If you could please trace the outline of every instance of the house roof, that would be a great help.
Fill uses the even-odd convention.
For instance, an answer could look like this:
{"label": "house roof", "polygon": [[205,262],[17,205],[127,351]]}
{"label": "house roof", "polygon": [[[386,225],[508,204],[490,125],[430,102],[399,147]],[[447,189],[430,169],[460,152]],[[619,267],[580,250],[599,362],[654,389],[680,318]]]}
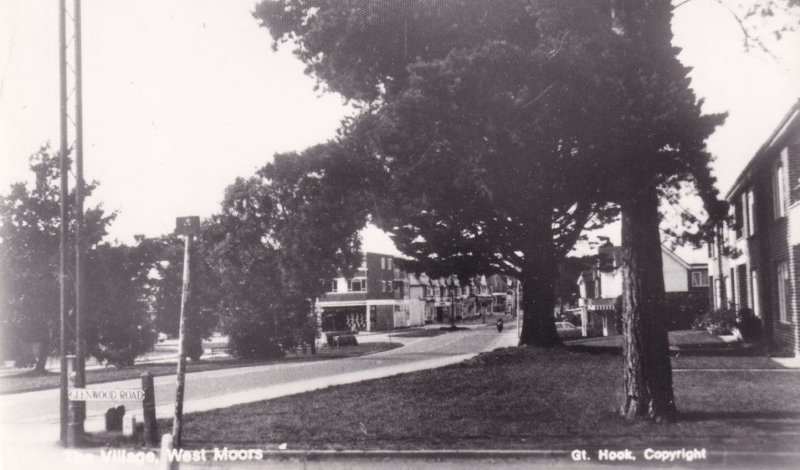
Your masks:
{"label": "house roof", "polygon": [[770,136],[762,145],[737,178],[732,186],[726,195],[726,199],[730,200],[739,195],[744,185],[750,178],[756,167],[773,156],[775,151],[781,148],[790,136],[792,132],[800,132],[800,100],[798,100],[789,110],[783,118],[780,123]]}
{"label": "house roof", "polygon": [[[705,263],[688,262],[682,257],[666,246],[662,244],[662,252],[677,262],[683,267],[688,270],[701,267],[706,267]],[[622,247],[618,246],[603,246],[598,249],[598,252],[604,254],[614,261],[614,267],[615,269],[621,266],[622,262]],[[579,275],[577,281],[578,284],[584,282],[584,278],[591,277],[596,267],[591,270],[583,270]]]}

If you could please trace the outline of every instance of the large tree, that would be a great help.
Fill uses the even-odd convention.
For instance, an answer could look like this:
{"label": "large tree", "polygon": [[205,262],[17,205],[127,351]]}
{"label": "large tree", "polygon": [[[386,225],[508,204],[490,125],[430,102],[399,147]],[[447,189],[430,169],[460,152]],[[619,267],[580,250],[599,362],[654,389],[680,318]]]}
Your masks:
{"label": "large tree", "polygon": [[373,219],[393,236],[399,250],[417,260],[416,267],[432,273],[456,273],[464,277],[480,272],[508,274],[523,280],[525,320],[521,340],[524,344],[558,345],[553,315],[556,262],[568,252],[592,215],[606,206],[586,191],[592,172],[578,172],[596,161],[602,109],[595,108],[591,96],[600,93],[590,65],[601,58],[598,46],[609,33],[608,26],[596,23],[598,9],[595,2],[575,2],[566,8],[561,3],[517,1],[495,5],[469,0],[401,2],[377,1],[362,2],[288,1],[262,3],[257,12],[278,42],[296,38],[297,52],[313,74],[331,89],[364,103],[364,112],[344,127],[341,141],[363,155],[362,164],[370,168],[377,159],[380,174],[372,173]]}
{"label": "large tree", "polygon": [[[0,319],[4,336],[3,342],[19,366],[35,365],[36,371],[43,371],[48,357],[58,344],[59,326],[59,252],[60,200],[59,187],[60,181],[59,158],[45,145],[30,157],[30,168],[34,175],[33,185],[21,182],[12,185],[8,194],[0,198],[0,284],[3,290]],[[86,210],[85,227],[86,247],[93,250],[105,235],[107,227],[116,214],[106,214],[99,205]],[[72,266],[68,266],[68,286],[74,282]],[[70,223],[68,246],[72,244],[74,226]],[[88,197],[96,184],[89,184],[85,190]]]}
{"label": "large tree", "polygon": [[[146,280],[147,290],[154,319],[154,326],[159,331],[174,336],[178,335],[182,291],[184,243],[177,235],[169,234],[154,238],[136,237],[137,245],[137,257],[149,267],[149,274]],[[209,223],[204,221],[197,241],[192,245],[191,280],[192,291],[186,311],[187,356],[193,360],[198,360],[203,353],[202,340],[208,337],[217,325],[217,307],[220,295],[217,276],[209,265],[208,244],[203,234],[209,231]]]}
{"label": "large tree", "polygon": [[[324,292],[326,284],[340,272],[352,273],[362,260],[358,232],[366,223],[366,213],[358,202],[358,193],[350,187],[363,187],[363,183],[353,180],[361,174],[349,170],[343,159],[333,158],[341,149],[331,143],[310,148],[301,154],[279,154],[255,176],[248,179],[240,178],[227,188],[221,212],[213,216],[204,232],[208,262],[215,272],[220,286],[219,310],[223,328],[229,334],[232,353],[246,357],[278,355],[300,344],[313,343],[317,329],[313,309],[316,298]],[[324,185],[319,182],[322,177],[339,182],[333,185]]]}
{"label": "large tree", "polygon": [[657,421],[674,419],[677,411],[673,393],[671,370],[668,354],[667,321],[664,306],[664,286],[659,225],[659,195],[674,193],[682,188],[684,183],[691,183],[706,204],[706,209],[713,218],[720,217],[717,191],[709,168],[710,156],[705,150],[705,140],[724,119],[722,115],[703,115],[701,105],[690,88],[689,71],[677,58],[678,50],[672,46],[671,22],[672,6],[669,0],[614,0],[612,4],[613,31],[618,35],[622,63],[601,70],[601,76],[619,85],[617,93],[608,96],[610,143],[605,160],[607,170],[615,177],[602,189],[603,199],[620,204],[622,216],[623,278],[624,382],[624,400],[621,411],[627,418],[649,418]]}
{"label": "large tree", "polygon": [[90,249],[87,254],[86,285],[90,287],[86,293],[87,329],[86,335],[89,354],[102,362],[118,366],[131,366],[137,356],[151,349],[155,339],[155,333],[151,320],[148,290],[150,263],[142,256],[139,246],[115,245],[103,243]]}

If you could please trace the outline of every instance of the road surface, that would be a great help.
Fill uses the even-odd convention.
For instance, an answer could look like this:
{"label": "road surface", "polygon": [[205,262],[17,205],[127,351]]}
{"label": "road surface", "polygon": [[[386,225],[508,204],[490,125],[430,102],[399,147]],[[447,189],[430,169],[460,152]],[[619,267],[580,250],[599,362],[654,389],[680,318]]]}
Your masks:
{"label": "road surface", "polygon": [[[290,364],[278,364],[199,372],[187,374],[184,412],[189,413],[262,400],[343,384],[443,366],[460,362],[481,352],[512,345],[516,342],[516,331],[512,326],[499,335],[493,326],[481,326],[431,337],[417,338],[391,338],[405,343],[403,347],[363,357]],[[58,458],[64,452],[54,443],[58,436],[58,389],[0,396],[0,441],[2,445],[3,468],[21,468],[32,467],[31,462]],[[171,416],[174,408],[175,376],[155,377],[157,414],[159,418]],[[86,429],[90,431],[102,430],[105,410],[114,404],[107,402],[88,402]],[[100,389],[125,389],[140,388],[140,379],[87,386]],[[128,402],[126,406],[137,418],[141,420],[141,404]]]}

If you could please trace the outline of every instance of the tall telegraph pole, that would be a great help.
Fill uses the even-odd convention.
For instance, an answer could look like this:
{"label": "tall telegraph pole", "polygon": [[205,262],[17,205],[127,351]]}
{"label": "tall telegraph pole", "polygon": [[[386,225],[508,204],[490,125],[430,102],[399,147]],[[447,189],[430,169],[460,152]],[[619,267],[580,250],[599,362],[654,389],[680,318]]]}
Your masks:
{"label": "tall telegraph pole", "polygon": [[59,7],[59,59],[60,81],[60,148],[59,152],[60,164],[60,218],[59,241],[60,325],[60,346],[59,350],[61,371],[60,390],[60,439],[62,444],[66,444],[68,411],[66,348],[67,342],[67,312],[68,308],[66,263],[67,255],[67,208],[68,186],[68,146],[67,123],[68,118],[67,107],[67,65],[66,18],[66,0],[60,0]]}
{"label": "tall telegraph pole", "polygon": [[[76,374],[75,387],[80,388],[85,388],[85,350],[83,286],[84,270],[84,235],[83,231],[84,219],[83,199],[84,195],[83,160],[82,81],[81,30],[81,0],[74,0],[74,8],[73,12],[74,20],[75,88],[75,158],[76,167],[75,202],[75,260],[75,326],[76,348]],[[83,432],[83,423],[85,416],[85,402],[77,402],[78,421],[79,431]]]}
{"label": "tall telegraph pole", "polygon": [[[69,300],[67,284],[68,192],[69,152],[69,123],[73,123],[75,159],[75,219],[74,320],[74,335],[76,360],[75,375],[75,386],[81,388],[85,387],[85,355],[83,297],[84,221],[83,204],[84,190],[83,165],[81,28],[81,0],[73,0],[73,12],[68,12],[66,0],[59,0],[60,116],[60,170],[61,174],[60,205],[60,353],[61,357],[60,434],[62,442],[67,443],[67,428],[69,422],[75,435],[82,434],[85,415],[85,402],[73,402],[71,407],[67,395],[67,366],[66,355],[68,343],[68,324]],[[67,53],[70,46],[74,50],[74,63],[70,66]],[[73,94],[67,93],[71,77],[74,88]],[[73,36],[68,40],[68,27]],[[70,96],[74,96],[74,101],[70,107]],[[72,109],[74,119],[69,116]],[[70,411],[74,416],[70,420]]]}

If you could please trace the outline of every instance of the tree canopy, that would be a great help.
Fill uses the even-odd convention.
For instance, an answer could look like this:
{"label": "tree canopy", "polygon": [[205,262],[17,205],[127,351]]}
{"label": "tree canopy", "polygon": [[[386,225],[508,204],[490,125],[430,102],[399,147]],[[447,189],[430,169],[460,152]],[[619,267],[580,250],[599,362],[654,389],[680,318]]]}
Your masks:
{"label": "tree canopy", "polygon": [[[0,318],[4,335],[3,343],[20,367],[35,364],[38,370],[43,370],[48,356],[58,343],[59,327],[59,274],[60,179],[59,160],[48,146],[43,146],[30,157],[30,168],[34,175],[33,185],[21,182],[12,185],[7,195],[0,197],[0,281],[3,291]],[[84,230],[87,249],[94,251],[105,235],[107,226],[116,218],[114,213],[107,214],[100,205],[86,209]],[[74,257],[68,257],[68,282],[72,286]],[[74,235],[74,223],[68,226],[68,246]],[[97,184],[88,184],[85,191],[88,197]]]}

